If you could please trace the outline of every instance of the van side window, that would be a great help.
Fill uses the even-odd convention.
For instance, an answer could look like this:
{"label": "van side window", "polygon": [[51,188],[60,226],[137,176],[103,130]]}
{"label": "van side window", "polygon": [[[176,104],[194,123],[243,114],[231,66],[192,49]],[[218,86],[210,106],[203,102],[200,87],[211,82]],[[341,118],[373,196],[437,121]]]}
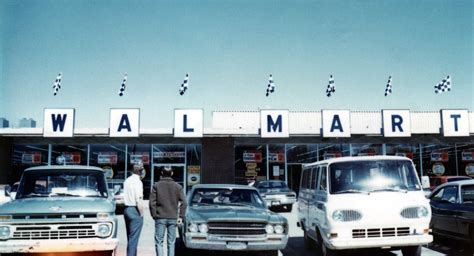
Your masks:
{"label": "van side window", "polygon": [[310,169],[304,169],[303,172],[301,179],[301,187],[302,189],[306,189],[308,188],[308,184]]}
{"label": "van side window", "polygon": [[311,169],[311,178],[310,189],[314,190],[315,188],[316,190],[317,179],[319,175],[317,174],[319,173],[318,170],[319,168],[317,167],[315,167]]}
{"label": "van side window", "polygon": [[319,190],[326,191],[327,191],[327,167],[325,166],[319,168],[321,173],[319,185]]}

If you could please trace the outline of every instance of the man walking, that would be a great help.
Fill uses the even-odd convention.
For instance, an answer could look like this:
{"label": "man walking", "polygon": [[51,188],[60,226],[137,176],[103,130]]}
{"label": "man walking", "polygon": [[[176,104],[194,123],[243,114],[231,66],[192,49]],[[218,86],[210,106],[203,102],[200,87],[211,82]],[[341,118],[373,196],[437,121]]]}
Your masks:
{"label": "man walking", "polygon": [[165,167],[162,171],[161,179],[153,185],[149,200],[149,207],[152,218],[155,220],[155,248],[157,256],[164,256],[163,245],[165,229],[167,233],[167,246],[168,256],[174,256],[176,235],[176,228],[177,224],[181,224],[184,216],[186,205],[185,194],[184,196],[183,188],[171,178],[173,174],[171,167]]}
{"label": "man walking", "polygon": [[132,175],[127,178],[124,183],[124,204],[125,202],[124,217],[126,226],[127,238],[127,256],[137,256],[137,248],[139,239],[143,224],[143,184],[140,178],[140,176],[144,168],[142,164],[135,164],[133,167]]}

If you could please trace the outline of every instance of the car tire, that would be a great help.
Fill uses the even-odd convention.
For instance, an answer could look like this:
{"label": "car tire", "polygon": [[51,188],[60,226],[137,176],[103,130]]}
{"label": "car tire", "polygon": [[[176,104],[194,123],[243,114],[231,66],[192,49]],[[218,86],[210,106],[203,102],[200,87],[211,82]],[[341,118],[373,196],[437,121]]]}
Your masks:
{"label": "car tire", "polygon": [[402,249],[402,252],[403,256],[421,256],[421,253],[422,249],[421,244],[420,246],[413,246],[407,247]]}
{"label": "car tire", "polygon": [[337,254],[337,252],[336,251],[329,248],[328,248],[324,242],[325,241],[321,241],[320,250],[321,248],[321,255],[324,256],[336,256]]}
{"label": "car tire", "polygon": [[304,244],[306,249],[311,249],[315,248],[315,241],[309,237],[306,231],[303,226],[303,232]]}

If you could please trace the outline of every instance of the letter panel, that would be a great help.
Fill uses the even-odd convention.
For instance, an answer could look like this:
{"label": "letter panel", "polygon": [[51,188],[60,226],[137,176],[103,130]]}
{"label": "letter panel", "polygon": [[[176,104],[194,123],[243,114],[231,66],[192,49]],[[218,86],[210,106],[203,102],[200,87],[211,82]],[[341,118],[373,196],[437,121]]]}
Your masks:
{"label": "letter panel", "polygon": [[382,110],[382,117],[383,137],[411,137],[411,119],[409,110]]}
{"label": "letter panel", "polygon": [[139,137],[139,131],[140,109],[110,109],[110,116],[109,137]]}
{"label": "letter panel", "polygon": [[174,137],[179,138],[199,138],[203,137],[203,109],[175,109],[175,118],[174,133]]}
{"label": "letter panel", "polygon": [[289,110],[260,110],[260,129],[262,138],[289,138]]}
{"label": "letter panel", "polygon": [[323,137],[351,137],[350,122],[350,110],[321,110],[322,120],[322,133]]}
{"label": "letter panel", "polygon": [[469,115],[468,110],[441,110],[441,122],[443,135],[446,137],[454,137],[469,136]]}
{"label": "letter panel", "polygon": [[46,137],[73,137],[74,129],[75,109],[44,109],[43,136]]}

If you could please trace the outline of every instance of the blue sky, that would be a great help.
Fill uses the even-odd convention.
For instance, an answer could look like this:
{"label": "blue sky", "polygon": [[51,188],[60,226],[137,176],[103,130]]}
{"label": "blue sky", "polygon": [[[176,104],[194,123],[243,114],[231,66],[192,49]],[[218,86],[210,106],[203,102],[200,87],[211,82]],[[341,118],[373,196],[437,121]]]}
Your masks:
{"label": "blue sky", "polygon": [[[212,110],[227,110],[289,109],[293,111],[331,109],[376,110],[398,108],[416,110],[438,110],[444,108],[465,108],[474,111],[473,68],[473,2],[469,0],[443,1],[438,0],[412,1],[397,0],[375,1],[220,1],[189,1],[27,0],[22,1],[0,0],[0,117],[7,117],[15,127],[21,117],[32,117],[42,126],[44,108],[76,108],[76,127],[83,128],[109,127],[109,108],[141,108],[141,126],[145,128],[173,128],[174,108],[203,108],[205,113],[205,126],[210,127]],[[448,74],[452,76],[453,91],[439,95],[434,93],[433,86]],[[326,97],[325,92],[330,73],[335,76],[336,92],[331,98]],[[63,72],[62,88],[57,96],[53,96],[52,84],[58,72]],[[264,97],[269,74],[273,74],[277,90],[269,97]],[[182,97],[178,93],[178,89],[186,73],[190,75],[189,89]],[[125,97],[118,97],[118,92],[124,73],[129,73]],[[393,75],[393,93],[387,97],[383,96],[388,75]]]}

